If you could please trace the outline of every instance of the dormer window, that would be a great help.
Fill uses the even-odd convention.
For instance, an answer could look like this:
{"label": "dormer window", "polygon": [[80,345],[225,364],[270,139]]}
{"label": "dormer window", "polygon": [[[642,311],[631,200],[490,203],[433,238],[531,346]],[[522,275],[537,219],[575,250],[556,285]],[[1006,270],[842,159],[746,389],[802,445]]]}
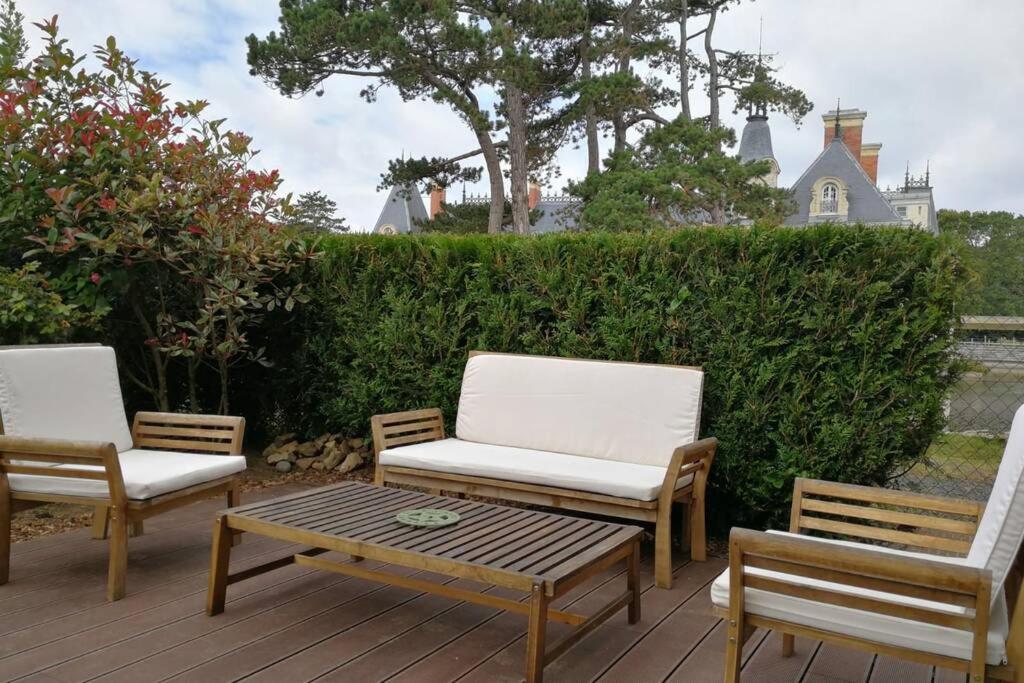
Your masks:
{"label": "dormer window", "polygon": [[822,185],[821,196],[821,203],[820,212],[824,214],[838,214],[838,186],[834,183],[830,182]]}

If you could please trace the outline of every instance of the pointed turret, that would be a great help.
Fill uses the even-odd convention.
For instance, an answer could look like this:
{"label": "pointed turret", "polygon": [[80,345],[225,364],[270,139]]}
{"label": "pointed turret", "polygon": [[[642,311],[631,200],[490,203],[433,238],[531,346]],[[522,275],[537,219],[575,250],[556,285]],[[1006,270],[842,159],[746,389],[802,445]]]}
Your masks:
{"label": "pointed turret", "polygon": [[428,213],[421,198],[414,185],[396,186],[392,187],[373,230],[374,233],[385,234],[399,234],[418,233],[421,229],[417,222],[422,222],[428,220]]}
{"label": "pointed turret", "polygon": [[772,168],[762,178],[769,187],[777,187],[780,168],[773,152],[771,134],[767,115],[760,110],[747,116],[747,122],[743,129],[739,149],[739,159],[744,162],[767,160]]}

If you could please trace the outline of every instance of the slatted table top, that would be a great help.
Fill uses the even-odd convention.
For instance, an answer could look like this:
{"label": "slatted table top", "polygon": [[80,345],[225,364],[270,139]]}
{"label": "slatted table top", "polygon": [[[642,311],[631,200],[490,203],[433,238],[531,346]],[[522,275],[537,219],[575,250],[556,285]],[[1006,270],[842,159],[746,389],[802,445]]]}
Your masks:
{"label": "slatted table top", "polygon": [[[347,482],[222,511],[229,527],[394,564],[526,590],[542,582],[548,595],[557,595],[571,587],[590,566],[639,541],[642,531],[639,527],[433,495],[354,482]],[[461,519],[453,525],[434,528],[411,527],[396,520],[396,513],[417,508],[445,509],[459,513]]]}

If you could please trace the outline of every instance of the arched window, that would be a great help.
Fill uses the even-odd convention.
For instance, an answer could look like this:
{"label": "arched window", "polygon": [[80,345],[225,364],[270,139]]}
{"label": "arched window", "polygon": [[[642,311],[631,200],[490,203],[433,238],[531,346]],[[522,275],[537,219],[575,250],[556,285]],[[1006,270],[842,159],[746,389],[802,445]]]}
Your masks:
{"label": "arched window", "polygon": [[826,213],[833,214],[838,213],[838,188],[836,184],[829,182],[822,187],[821,196],[821,213]]}

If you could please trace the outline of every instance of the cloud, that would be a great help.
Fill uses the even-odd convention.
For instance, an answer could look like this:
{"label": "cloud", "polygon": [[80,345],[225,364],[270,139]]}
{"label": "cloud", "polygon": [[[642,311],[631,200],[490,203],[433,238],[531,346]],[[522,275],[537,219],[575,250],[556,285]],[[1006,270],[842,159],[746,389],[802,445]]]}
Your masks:
{"label": "cloud", "polygon": [[[771,118],[774,142],[784,184],[793,182],[821,150],[821,114],[840,97],[845,106],[868,110],[864,141],[882,141],[880,185],[901,181],[906,162],[917,172],[930,160],[938,205],[952,208],[1024,210],[1020,187],[1020,133],[1024,128],[1024,70],[1019,59],[1017,31],[1024,22],[1024,3],[1002,0],[968,4],[953,0],[763,0],[739,5],[720,20],[718,32],[722,47],[754,49],[763,18],[765,50],[776,54],[784,79],[805,90],[817,107],[800,128],[779,115]],[[445,106],[423,101],[403,102],[393,90],[382,91],[376,104],[367,104],[358,97],[363,81],[338,77],[328,81],[325,96],[289,100],[247,73],[244,37],[252,32],[261,36],[277,28],[277,3],[242,0],[107,0],[101,4],[70,0],[22,0],[21,9],[33,21],[59,13],[63,33],[81,54],[113,33],[121,47],[172,84],[171,96],[177,99],[208,99],[213,116],[228,118],[228,125],[252,135],[260,153],[258,164],[282,170],[286,190],[296,193],[319,189],[338,202],[341,214],[357,227],[372,228],[386,196],[375,189],[388,160],[400,155],[429,156],[461,153],[475,148],[475,140],[463,123]],[[558,157],[563,172],[552,192],[586,170],[585,152],[567,147]],[[707,110],[700,94],[693,94],[697,114]],[[739,130],[744,117],[727,115],[725,120]],[[486,181],[467,190],[486,193]]]}

